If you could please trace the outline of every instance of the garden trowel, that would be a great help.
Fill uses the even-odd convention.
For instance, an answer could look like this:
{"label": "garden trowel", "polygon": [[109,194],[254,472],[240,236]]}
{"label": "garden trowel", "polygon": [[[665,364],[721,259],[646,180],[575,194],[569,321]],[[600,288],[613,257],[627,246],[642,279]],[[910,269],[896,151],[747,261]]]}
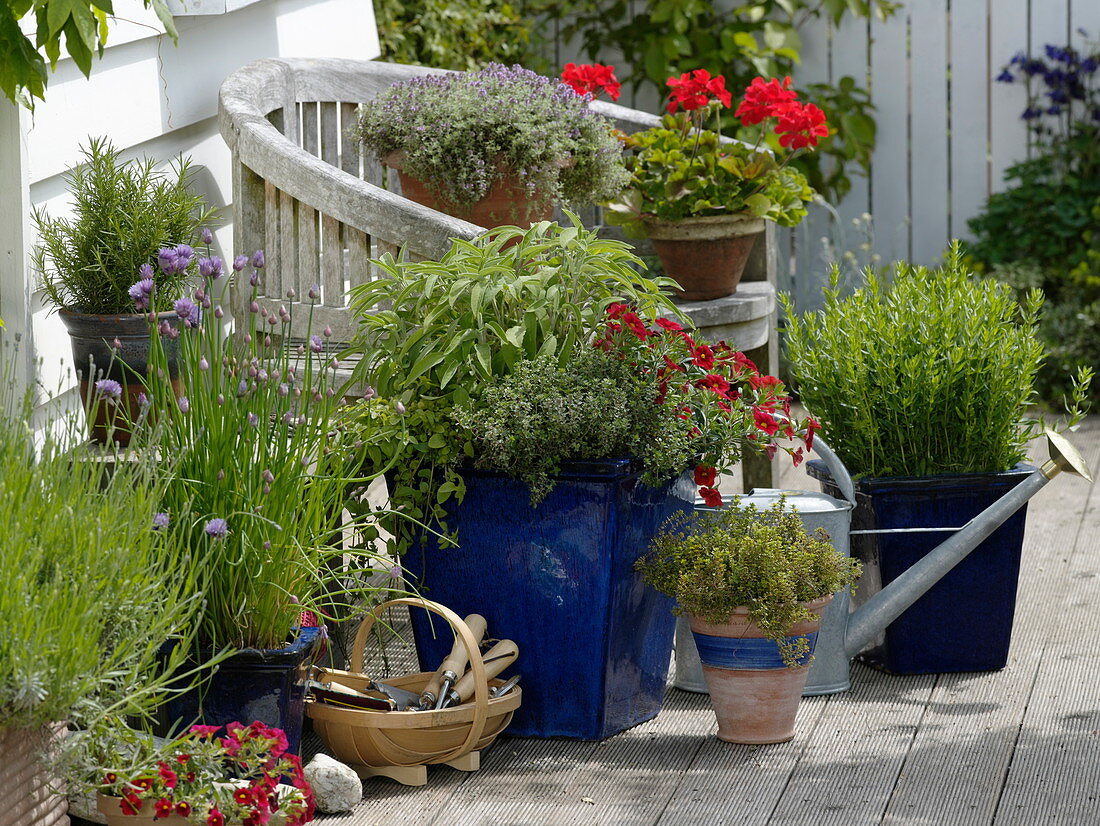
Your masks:
{"label": "garden trowel", "polygon": [[[422,710],[442,707],[444,698],[466,668],[468,660],[468,653],[462,640],[456,636],[455,642],[449,655],[441,664],[419,697],[416,706]],[[476,642],[480,643],[486,632],[487,623],[484,617],[478,614],[471,614],[464,619]]]}

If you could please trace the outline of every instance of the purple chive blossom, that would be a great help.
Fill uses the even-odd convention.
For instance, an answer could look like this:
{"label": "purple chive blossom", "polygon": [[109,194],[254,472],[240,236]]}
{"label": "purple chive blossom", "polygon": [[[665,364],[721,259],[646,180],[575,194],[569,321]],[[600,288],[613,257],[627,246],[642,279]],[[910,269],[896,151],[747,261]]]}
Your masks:
{"label": "purple chive blossom", "polygon": [[179,337],[180,331],[166,320],[161,322],[158,328],[161,335],[169,339],[175,339]]}
{"label": "purple chive blossom", "polygon": [[160,512],[155,514],[152,519],[153,530],[160,530],[168,527],[170,523],[169,517],[167,513]]}
{"label": "purple chive blossom", "polygon": [[253,271],[249,278],[249,283],[251,287],[257,287],[260,282],[259,274],[257,271]]}
{"label": "purple chive blossom", "polygon": [[111,349],[117,351],[121,350],[122,346],[120,339],[116,336],[110,344]]}
{"label": "purple chive blossom", "polygon": [[177,402],[179,409],[182,413],[188,413],[190,406],[188,398],[185,396],[181,396]]}
{"label": "purple chive blossom", "polygon": [[221,481],[225,479],[225,471],[220,468],[216,474],[216,480]]}
{"label": "purple chive blossom", "polygon": [[395,411],[400,415],[406,414],[406,409],[404,405],[399,401],[395,404]]}
{"label": "purple chive blossom", "polygon": [[224,316],[224,311],[220,305],[214,308],[214,314],[215,318],[221,320]]}
{"label": "purple chive blossom", "polygon": [[203,243],[207,245],[213,243],[213,235],[210,229],[204,226],[200,234],[200,238]]}
{"label": "purple chive blossom", "polygon": [[224,264],[221,258],[217,256],[210,257],[199,259],[199,271],[202,276],[215,279],[221,278],[224,273]]}
{"label": "purple chive blossom", "polygon": [[372,386],[368,386],[364,392],[363,397],[366,400],[370,400],[376,396],[376,391]]}
{"label": "purple chive blossom", "polygon": [[312,300],[317,300],[320,296],[320,285],[315,284],[310,287],[308,293],[308,297]]}
{"label": "purple chive blossom", "polygon": [[208,521],[204,528],[205,533],[212,538],[217,539],[224,539],[229,532],[226,519],[220,518],[215,518]]}
{"label": "purple chive blossom", "polygon": [[122,388],[118,381],[110,379],[103,379],[95,382],[95,389],[98,394],[112,401],[117,401],[121,398]]}
{"label": "purple chive blossom", "polygon": [[253,428],[258,427],[260,420],[259,416],[255,412],[250,412],[247,417],[248,424]]}
{"label": "purple chive blossom", "polygon": [[199,322],[199,308],[188,298],[184,297],[177,300],[174,304],[174,308],[177,315],[184,320],[185,324],[190,327],[197,327]]}
{"label": "purple chive blossom", "polygon": [[162,248],[157,252],[158,264],[161,270],[166,274],[175,274],[177,271],[178,254],[176,249],[172,248]]}
{"label": "purple chive blossom", "polygon": [[198,366],[201,371],[208,371],[210,366],[208,361],[204,355],[200,360]]}
{"label": "purple chive blossom", "polygon": [[278,387],[278,395],[281,397],[286,397],[289,392],[289,386],[285,383],[281,383]]}
{"label": "purple chive blossom", "polygon": [[248,391],[248,384],[246,380],[241,379],[238,386],[237,391],[237,395],[243,397]]}
{"label": "purple chive blossom", "polygon": [[403,574],[402,568],[400,564],[393,564],[388,570],[389,576],[393,579],[401,579]]}
{"label": "purple chive blossom", "polygon": [[269,469],[265,469],[262,474],[262,477],[265,482],[271,484],[274,480],[274,475]]}
{"label": "purple chive blossom", "polygon": [[145,411],[151,406],[151,402],[147,395],[143,392],[138,394],[137,400],[141,411]]}
{"label": "purple chive blossom", "polygon": [[293,288],[289,288],[286,293],[286,299],[293,301],[296,297],[296,292]]}
{"label": "purple chive blossom", "polygon": [[253,254],[251,260],[251,264],[254,268],[259,269],[263,268],[265,265],[265,256],[263,250],[256,250]]}
{"label": "purple chive blossom", "polygon": [[144,310],[149,308],[151,303],[150,298],[155,288],[155,283],[151,277],[143,277],[129,288],[128,293],[138,310]]}
{"label": "purple chive blossom", "polygon": [[140,280],[148,280],[152,281],[154,278],[154,272],[153,268],[150,264],[146,263],[139,266],[139,276]]}
{"label": "purple chive blossom", "polygon": [[194,251],[189,245],[181,244],[176,247],[177,261],[177,272],[182,273],[190,264],[194,256]]}
{"label": "purple chive blossom", "polygon": [[323,351],[324,345],[320,336],[312,335],[310,338],[309,349],[315,353],[319,353]]}
{"label": "purple chive blossom", "polygon": [[232,265],[232,269],[237,272],[241,272],[248,263],[248,256],[242,254],[235,257]]}
{"label": "purple chive blossom", "polygon": [[323,331],[323,335],[327,338],[332,337],[333,333],[331,326],[326,326]]}

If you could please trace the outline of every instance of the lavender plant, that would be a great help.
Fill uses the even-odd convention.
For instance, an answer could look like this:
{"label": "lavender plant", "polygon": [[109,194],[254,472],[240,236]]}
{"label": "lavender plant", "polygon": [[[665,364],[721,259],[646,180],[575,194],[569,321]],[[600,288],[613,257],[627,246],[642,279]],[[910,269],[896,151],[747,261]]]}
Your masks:
{"label": "lavender plant", "polygon": [[[230,267],[210,254],[194,261],[200,286],[173,306],[183,325],[178,329],[162,322],[154,333],[144,413],[135,428],[137,443],[172,459],[172,470],[161,501],[159,525],[181,539],[180,567],[206,596],[197,636],[205,645],[268,649],[282,647],[304,608],[330,617],[336,607],[326,593],[332,579],[369,565],[370,551],[355,552],[349,571],[343,564],[342,532],[355,527],[341,523],[341,511],[350,487],[367,481],[355,477],[362,464],[362,443],[352,444],[334,424],[337,367],[326,330],[294,348],[286,344],[293,311],[312,312],[320,290],[312,287],[303,302],[288,290],[288,305],[271,314],[253,301],[235,340],[226,336],[223,308],[215,302],[230,270],[242,278],[247,268],[254,299],[265,269],[263,252],[238,256]],[[143,278],[134,286],[139,308],[156,301],[157,278]],[[179,337],[179,376],[168,375],[165,340]],[[178,267],[178,247],[160,255],[161,270]]]}
{"label": "lavender plant", "polygon": [[458,208],[468,207],[485,196],[504,167],[514,169],[530,196],[546,203],[560,198],[579,203],[609,200],[620,193],[628,177],[621,163],[621,147],[608,120],[588,107],[590,98],[577,94],[568,85],[519,67],[494,63],[477,72],[426,75],[397,83],[362,108],[356,136],[379,157],[401,151],[403,168]]}

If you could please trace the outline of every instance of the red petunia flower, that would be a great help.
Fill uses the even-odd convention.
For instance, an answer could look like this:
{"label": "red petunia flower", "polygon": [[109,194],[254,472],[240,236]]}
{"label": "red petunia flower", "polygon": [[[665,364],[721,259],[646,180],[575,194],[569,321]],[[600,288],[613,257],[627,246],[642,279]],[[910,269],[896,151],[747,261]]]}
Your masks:
{"label": "red petunia flower", "polygon": [[104,784],[109,785],[113,784],[117,782],[118,778],[117,774],[111,772],[107,772],[104,779]]}
{"label": "red petunia flower", "polygon": [[742,352],[736,352],[733,357],[736,364],[741,367],[756,373],[760,372],[754,362],[750,359]]}
{"label": "red petunia flower", "polygon": [[244,806],[252,803],[254,798],[252,791],[246,788],[239,788],[234,791],[233,796],[234,801],[240,805]]}
{"label": "red petunia flower", "polygon": [[682,109],[689,112],[706,107],[715,99],[728,108],[732,102],[732,96],[726,88],[724,77],[720,75],[712,77],[706,69],[701,69],[682,74],[679,78],[669,77],[666,84],[672,89],[667,109],[670,114]]}
{"label": "red petunia flower", "polygon": [[166,798],[161,798],[156,801],[154,805],[154,820],[164,819],[168,817],[173,813],[174,807],[172,801]]}
{"label": "red petunia flower", "polygon": [[625,312],[622,317],[622,321],[631,332],[640,340],[645,341],[652,333],[648,329],[643,321],[634,312]]}
{"label": "red petunia flower", "polygon": [[666,330],[674,332],[678,332],[683,331],[684,328],[677,322],[673,320],[661,317],[656,319],[656,324]]}
{"label": "red petunia flower", "polygon": [[791,79],[788,75],[781,81],[775,78],[766,81],[761,77],[756,77],[745,91],[744,98],[735,113],[745,126],[755,125],[770,117],[778,117],[795,103],[798,94],[791,88]]}
{"label": "red petunia flower", "polygon": [[826,137],[829,133],[824,112],[813,104],[793,105],[781,115],[774,132],[780,135],[779,145],[795,150],[807,147],[817,147],[818,137]]}
{"label": "red petunia flower", "polygon": [[561,80],[572,88],[578,95],[591,94],[595,99],[601,91],[606,92],[612,101],[618,100],[621,92],[621,85],[615,76],[613,66],[598,64],[585,64],[579,65],[571,62],[566,64],[561,74]]}
{"label": "red petunia flower", "polygon": [[191,758],[191,754],[177,754],[175,759],[180,765],[184,765],[188,763]]}
{"label": "red petunia flower", "polygon": [[136,795],[130,794],[125,794],[120,801],[119,806],[123,815],[132,816],[137,815],[141,808],[142,804],[141,800]]}
{"label": "red petunia flower", "polygon": [[799,447],[792,454],[793,467],[798,467],[802,463],[804,459],[804,453],[803,448]]}
{"label": "red petunia flower", "polygon": [[219,810],[215,804],[209,811],[206,822],[208,826],[224,826],[225,822],[224,815]]}
{"label": "red petunia flower", "polygon": [[722,496],[718,490],[712,487],[701,487],[699,493],[708,507],[717,508],[721,508],[723,504]]}
{"label": "red petunia flower", "polygon": [[680,372],[685,372],[684,366],[673,361],[666,355],[661,356],[669,370]]}
{"label": "red petunia flower", "polygon": [[194,725],[189,729],[190,733],[194,734],[203,739],[211,737],[217,733],[220,730],[221,726],[198,725]]}
{"label": "red petunia flower", "polygon": [[629,306],[625,303],[613,302],[606,308],[607,315],[612,319],[619,319],[629,310]]}
{"label": "red petunia flower", "polygon": [[186,801],[181,801],[176,804],[176,812],[185,817],[191,814],[192,808],[190,803]]}
{"label": "red petunia flower", "polygon": [[701,487],[712,487],[715,485],[717,474],[716,468],[699,464],[695,469],[694,474],[694,478],[695,484]]}

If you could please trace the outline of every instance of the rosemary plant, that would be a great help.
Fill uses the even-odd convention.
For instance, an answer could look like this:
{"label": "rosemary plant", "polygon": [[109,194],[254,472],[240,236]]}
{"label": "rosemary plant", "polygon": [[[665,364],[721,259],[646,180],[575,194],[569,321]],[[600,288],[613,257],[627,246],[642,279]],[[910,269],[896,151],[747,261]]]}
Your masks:
{"label": "rosemary plant", "polygon": [[[205,207],[202,197],[190,190],[191,168],[189,160],[181,157],[171,172],[158,170],[153,159],[122,162],[119,151],[104,138],[91,138],[83,153],[86,162],[68,170],[63,177],[73,199],[73,215],[70,219],[50,217],[44,210],[35,209],[33,216],[40,241],[33,251],[33,262],[42,278],[42,286],[49,300],[58,307],[89,314],[120,314],[134,312],[127,292],[140,266],[156,264],[158,250],[169,245],[198,243],[200,228],[213,216],[213,210]],[[183,273],[174,278],[162,278],[155,309],[167,310],[184,289]]]}

